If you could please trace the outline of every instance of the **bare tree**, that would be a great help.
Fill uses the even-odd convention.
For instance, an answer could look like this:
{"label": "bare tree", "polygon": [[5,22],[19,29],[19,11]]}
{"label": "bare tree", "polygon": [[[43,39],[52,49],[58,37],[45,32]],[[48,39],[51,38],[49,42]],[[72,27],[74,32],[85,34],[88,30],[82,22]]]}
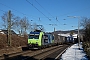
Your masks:
{"label": "bare tree", "polygon": [[26,31],[30,28],[30,24],[28,19],[25,17],[24,18],[20,18],[22,19],[16,21],[15,23],[17,24],[16,27],[17,25],[17,29],[19,33],[20,34],[28,33]]}
{"label": "bare tree", "polygon": [[23,20],[23,28],[25,32],[29,27],[29,22],[27,18],[25,17],[21,20]]}
{"label": "bare tree", "polygon": [[[20,33],[18,34],[23,34],[27,33],[28,29],[30,31],[32,27],[32,29],[34,32],[37,28],[37,30],[41,30],[44,31],[45,30],[43,26],[44,25],[38,25],[35,23],[31,25],[29,22],[29,21],[26,17],[20,18],[19,16],[15,16],[15,15],[11,13],[11,28],[12,30],[16,30],[16,31]],[[3,25],[6,30],[8,27],[8,22],[7,17],[8,19],[7,12],[6,12],[2,15],[4,16],[1,16],[3,23],[4,21]]]}
{"label": "bare tree", "polygon": [[21,27],[23,31],[22,33],[25,34],[27,34],[26,30],[27,31],[29,28],[30,30],[30,25],[29,21],[25,16],[24,19],[23,17],[21,21],[20,24],[21,22]]}
{"label": "bare tree", "polygon": [[82,25],[84,29],[84,31],[85,41],[90,41],[90,18],[85,18],[85,16],[82,20],[81,26]]}
{"label": "bare tree", "polygon": [[21,18],[20,17],[16,17],[14,22],[13,25],[15,26],[11,27],[20,34],[21,33],[20,30],[20,22]]}
{"label": "bare tree", "polygon": [[[4,21],[3,26],[6,30],[8,27],[8,18],[7,20],[8,16],[8,13],[6,12],[1,16],[3,23]],[[16,24],[14,23],[20,18],[18,17],[17,17],[13,14],[11,12],[11,29],[13,29],[14,28]]]}
{"label": "bare tree", "polygon": [[7,16],[8,18],[7,13],[6,11],[3,15],[4,16],[1,16],[2,19],[4,23],[3,25],[6,30],[7,28],[7,23],[8,25],[7,20]]}
{"label": "bare tree", "polygon": [[36,22],[35,24],[34,22],[32,26],[33,31],[35,31],[37,28],[38,30],[37,26]]}
{"label": "bare tree", "polygon": [[[17,16],[15,16],[15,15],[11,13],[11,29],[14,30],[15,30],[21,34],[24,32],[24,33],[30,28],[30,24],[28,19],[25,17],[21,18]],[[9,13],[6,12],[1,16],[3,23],[4,21],[3,26],[6,30],[8,27],[8,22],[7,18],[8,18],[7,14]]]}

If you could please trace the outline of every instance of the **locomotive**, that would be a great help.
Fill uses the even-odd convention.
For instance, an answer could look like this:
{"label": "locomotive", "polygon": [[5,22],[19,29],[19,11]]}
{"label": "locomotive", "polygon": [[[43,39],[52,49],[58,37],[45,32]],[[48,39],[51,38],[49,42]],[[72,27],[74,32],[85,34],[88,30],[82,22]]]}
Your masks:
{"label": "locomotive", "polygon": [[33,49],[38,48],[42,48],[50,46],[54,41],[54,36],[52,34],[48,34],[43,32],[30,32],[29,36],[28,37],[28,47],[31,48],[35,48]]}

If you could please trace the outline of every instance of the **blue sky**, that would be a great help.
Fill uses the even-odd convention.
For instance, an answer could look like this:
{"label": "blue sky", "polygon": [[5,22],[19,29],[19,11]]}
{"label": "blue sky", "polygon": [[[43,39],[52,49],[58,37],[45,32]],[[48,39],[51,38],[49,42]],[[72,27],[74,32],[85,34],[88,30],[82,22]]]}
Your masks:
{"label": "blue sky", "polygon": [[[12,13],[17,16],[21,17],[21,18],[25,16],[30,20],[28,21],[33,20],[33,21],[29,23],[33,24],[34,23],[39,24],[44,26],[46,32],[52,32],[54,27],[55,27],[56,30],[68,30],[77,29],[78,23],[78,18],[71,18],[66,16],[75,16],[86,17],[90,18],[90,0],[29,0],[25,1],[27,0],[0,0],[0,8],[1,6],[0,11],[0,16],[2,16],[4,12],[8,12],[6,11],[11,10]],[[0,22],[2,22],[1,17],[0,18]],[[53,26],[52,26],[48,24],[53,24]],[[56,23],[57,25],[57,26],[55,25]],[[1,25],[2,25],[2,23],[0,24]],[[76,26],[74,27],[71,26]],[[3,27],[0,27],[0,29],[1,28]],[[28,2],[26,1],[30,1]],[[67,25],[64,25],[65,24]]]}

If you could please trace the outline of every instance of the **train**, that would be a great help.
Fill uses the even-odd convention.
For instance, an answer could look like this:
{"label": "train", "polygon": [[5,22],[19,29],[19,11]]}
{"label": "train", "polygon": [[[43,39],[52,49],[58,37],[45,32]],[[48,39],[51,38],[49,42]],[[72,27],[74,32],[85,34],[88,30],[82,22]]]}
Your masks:
{"label": "train", "polygon": [[28,36],[28,44],[27,45],[29,49],[39,49],[48,47],[58,45],[63,44],[67,42],[65,39],[67,38],[63,36],[62,36],[52,33],[47,33],[40,31],[33,31],[35,32],[30,32],[30,34]]}

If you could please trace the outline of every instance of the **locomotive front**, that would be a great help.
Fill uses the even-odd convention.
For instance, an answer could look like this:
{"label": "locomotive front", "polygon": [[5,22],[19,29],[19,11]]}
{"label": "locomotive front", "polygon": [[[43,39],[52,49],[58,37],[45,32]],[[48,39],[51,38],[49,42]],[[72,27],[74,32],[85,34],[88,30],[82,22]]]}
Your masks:
{"label": "locomotive front", "polygon": [[43,33],[41,32],[30,32],[30,34],[28,36],[28,47],[31,48],[37,48],[41,46],[41,42],[42,36]]}

